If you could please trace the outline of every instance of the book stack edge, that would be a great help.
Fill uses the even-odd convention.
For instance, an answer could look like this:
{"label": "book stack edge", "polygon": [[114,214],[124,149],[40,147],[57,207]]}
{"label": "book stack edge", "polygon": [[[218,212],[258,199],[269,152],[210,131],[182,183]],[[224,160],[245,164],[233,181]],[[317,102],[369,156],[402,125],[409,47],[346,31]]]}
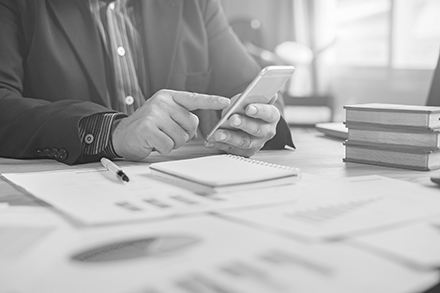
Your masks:
{"label": "book stack edge", "polygon": [[346,113],[346,119],[345,124],[348,129],[348,139],[344,142],[345,148],[345,162],[365,163],[384,166],[428,171],[440,168],[440,107],[373,103],[369,104],[349,105],[344,106]]}

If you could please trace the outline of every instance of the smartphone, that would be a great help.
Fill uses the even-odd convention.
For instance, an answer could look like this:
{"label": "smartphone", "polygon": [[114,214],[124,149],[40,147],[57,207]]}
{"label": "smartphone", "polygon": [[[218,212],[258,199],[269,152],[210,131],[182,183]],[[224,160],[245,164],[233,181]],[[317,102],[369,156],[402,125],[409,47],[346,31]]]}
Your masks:
{"label": "smartphone", "polygon": [[235,113],[244,114],[247,106],[252,103],[258,103],[271,104],[275,103],[277,97],[277,93],[293,75],[295,68],[292,66],[269,66],[262,69],[255,79],[250,84],[234,103],[221,118],[211,131],[206,135],[206,140],[207,142],[218,128],[223,128],[232,129],[228,122],[229,117]]}

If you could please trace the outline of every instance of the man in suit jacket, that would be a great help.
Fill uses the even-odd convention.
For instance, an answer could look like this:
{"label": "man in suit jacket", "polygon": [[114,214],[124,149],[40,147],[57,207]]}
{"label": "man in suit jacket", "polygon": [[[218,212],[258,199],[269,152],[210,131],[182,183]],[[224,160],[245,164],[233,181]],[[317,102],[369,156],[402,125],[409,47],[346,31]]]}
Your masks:
{"label": "man in suit jacket", "polygon": [[[144,159],[154,148],[164,155],[193,138],[198,128],[205,134],[219,117],[218,112],[228,106],[229,98],[241,92],[258,73],[259,68],[247,54],[229,27],[218,0],[112,0],[0,0],[0,156],[15,158],[53,158],[68,164],[96,161],[102,156],[119,157],[134,160]],[[247,109],[247,115],[235,115],[229,119],[235,130],[219,129],[208,146],[239,155],[249,156],[262,148],[283,148],[286,144],[293,146],[288,127],[275,106],[255,104]]]}

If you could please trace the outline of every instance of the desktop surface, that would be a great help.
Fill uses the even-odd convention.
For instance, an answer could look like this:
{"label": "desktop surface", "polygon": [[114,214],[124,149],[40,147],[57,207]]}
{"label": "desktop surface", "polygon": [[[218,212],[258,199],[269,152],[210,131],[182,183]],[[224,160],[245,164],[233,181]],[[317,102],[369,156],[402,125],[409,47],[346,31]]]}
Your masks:
{"label": "desktop surface", "polygon": [[[292,129],[296,150],[262,150],[252,157],[254,159],[276,164],[298,167],[302,172],[334,178],[342,178],[356,176],[377,175],[414,182],[436,189],[437,185],[431,182],[430,177],[438,175],[439,171],[423,172],[403,169],[382,167],[369,165],[343,162],[344,154],[343,139],[329,137],[313,129]],[[39,172],[46,171],[93,169],[101,167],[100,162],[71,166],[52,160],[20,160],[5,158],[0,158],[0,174],[7,173]],[[157,153],[153,153],[144,161],[150,163],[198,157],[209,155],[220,154],[217,151],[203,147],[202,143],[194,141],[173,152],[167,156],[162,156]],[[5,201],[13,205],[45,205],[44,203],[23,191],[13,186],[2,177],[0,183],[0,202]],[[126,161],[116,161],[122,167],[129,165],[145,164]]]}
{"label": "desktop surface", "polygon": [[[297,150],[261,151],[251,158],[257,160],[300,168],[303,173],[321,176],[331,180],[336,179],[349,178],[357,176],[377,175],[416,183],[430,190],[440,190],[439,186],[430,180],[430,176],[438,175],[437,171],[427,172],[413,171],[409,170],[343,162],[344,152],[344,147],[341,140],[331,138],[314,130],[291,129]],[[92,170],[102,167],[99,163],[94,163],[72,166],[68,166],[52,160],[19,160],[0,158],[0,173],[17,173],[64,170]],[[153,154],[143,162],[138,163],[123,161],[115,162],[123,168],[129,166],[141,166],[146,163],[189,158],[218,154],[218,152],[203,147],[200,142],[191,142],[190,144],[172,152],[170,156],[164,157],[157,154]],[[37,206],[48,207],[48,205],[7,182],[3,177],[0,181],[0,202],[7,202],[13,206]],[[201,240],[191,237],[178,240],[189,247]],[[146,243],[141,239],[135,244],[140,247]],[[78,255],[87,252],[76,251]],[[127,230],[134,229],[127,225]],[[150,244],[151,238],[146,240]],[[104,245],[104,249],[110,248]],[[176,237],[171,234],[170,238]]]}

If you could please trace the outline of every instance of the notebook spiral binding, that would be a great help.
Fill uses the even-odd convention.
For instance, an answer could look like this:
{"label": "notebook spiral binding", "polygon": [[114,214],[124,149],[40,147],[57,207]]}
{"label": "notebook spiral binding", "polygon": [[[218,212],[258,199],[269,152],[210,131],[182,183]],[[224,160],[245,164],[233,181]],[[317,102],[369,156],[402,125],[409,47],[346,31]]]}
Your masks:
{"label": "notebook spiral binding", "polygon": [[228,154],[226,155],[224,155],[228,158],[244,161],[252,164],[256,164],[280,169],[289,170],[294,172],[299,173],[299,168],[298,168],[287,166],[277,164],[269,163],[252,159],[236,155]]}

